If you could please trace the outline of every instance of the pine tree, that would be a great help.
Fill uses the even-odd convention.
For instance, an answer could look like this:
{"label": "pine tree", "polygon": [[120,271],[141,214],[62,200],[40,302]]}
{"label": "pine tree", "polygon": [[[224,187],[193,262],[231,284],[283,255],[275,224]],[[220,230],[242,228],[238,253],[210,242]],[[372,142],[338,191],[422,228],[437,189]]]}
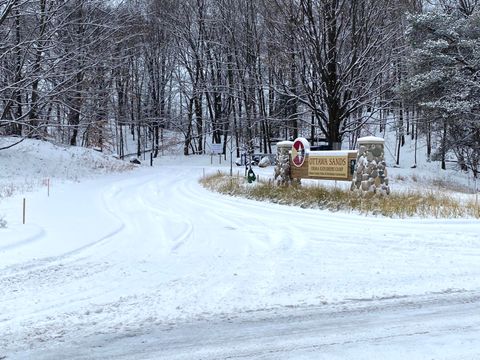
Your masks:
{"label": "pine tree", "polygon": [[418,106],[422,113],[422,119],[436,130],[441,140],[438,152],[441,156],[443,169],[445,169],[446,154],[449,150],[455,154],[462,169],[470,169],[477,178],[480,164],[480,85],[479,81],[480,61],[480,14],[478,10],[466,13],[459,6],[456,11],[433,12],[412,16],[410,20],[409,36],[413,51],[410,63],[410,75],[402,85],[401,91],[406,101]]}

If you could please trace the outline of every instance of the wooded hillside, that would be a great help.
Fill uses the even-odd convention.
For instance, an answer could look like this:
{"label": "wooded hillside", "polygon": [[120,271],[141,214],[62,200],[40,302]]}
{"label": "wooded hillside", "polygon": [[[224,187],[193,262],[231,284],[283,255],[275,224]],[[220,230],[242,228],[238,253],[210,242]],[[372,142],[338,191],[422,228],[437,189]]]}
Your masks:
{"label": "wooded hillside", "polygon": [[480,59],[480,8],[475,0],[358,0],[127,0],[119,1],[87,0],[0,0],[0,135],[43,138],[66,144],[107,149],[124,156],[126,136],[135,139],[138,150],[151,149],[158,155],[164,128],[181,133],[185,155],[205,153],[207,141],[226,144],[231,135],[237,152],[271,152],[271,142],[303,136],[309,138],[314,146],[323,138],[330,148],[354,147],[357,137],[392,130],[397,132],[397,162],[406,136],[426,138],[428,155],[445,163],[447,154],[453,154],[462,169],[478,174],[480,159],[479,81]]}

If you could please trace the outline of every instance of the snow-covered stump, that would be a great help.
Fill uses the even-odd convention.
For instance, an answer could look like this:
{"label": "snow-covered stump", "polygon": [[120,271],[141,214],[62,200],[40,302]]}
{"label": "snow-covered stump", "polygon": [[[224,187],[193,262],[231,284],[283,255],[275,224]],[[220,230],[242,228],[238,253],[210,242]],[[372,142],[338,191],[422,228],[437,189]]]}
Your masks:
{"label": "snow-covered stump", "polygon": [[291,184],[293,179],[291,178],[290,163],[290,157],[289,153],[292,148],[294,142],[288,141],[284,141],[277,143],[277,149],[276,162],[274,172],[274,179],[277,183],[279,185],[287,186]]}
{"label": "snow-covered stump", "polygon": [[358,139],[358,144],[359,148],[351,186],[351,190],[364,194],[367,193],[372,193],[382,195],[386,195],[390,194],[389,182],[384,154],[384,139],[376,137],[370,136]]}

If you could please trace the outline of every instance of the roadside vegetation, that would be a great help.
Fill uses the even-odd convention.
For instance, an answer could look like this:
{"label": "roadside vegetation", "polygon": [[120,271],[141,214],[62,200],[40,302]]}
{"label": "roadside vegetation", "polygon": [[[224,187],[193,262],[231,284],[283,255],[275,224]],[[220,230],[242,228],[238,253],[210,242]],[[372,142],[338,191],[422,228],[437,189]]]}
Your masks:
{"label": "roadside vegetation", "polygon": [[429,217],[440,218],[460,218],[467,217],[480,218],[480,205],[473,200],[468,202],[463,202],[446,195],[439,191],[434,191],[422,193],[414,192],[393,193],[388,196],[361,196],[348,190],[318,186],[296,186],[284,187],[275,185],[272,181],[260,181],[253,184],[248,184],[244,177],[238,176],[231,177],[219,172],[201,179],[201,184],[206,188],[213,191],[228,195],[281,204],[299,206],[305,208],[327,209],[333,211],[357,212],[368,215],[381,215],[394,218],[419,217],[425,218]]}

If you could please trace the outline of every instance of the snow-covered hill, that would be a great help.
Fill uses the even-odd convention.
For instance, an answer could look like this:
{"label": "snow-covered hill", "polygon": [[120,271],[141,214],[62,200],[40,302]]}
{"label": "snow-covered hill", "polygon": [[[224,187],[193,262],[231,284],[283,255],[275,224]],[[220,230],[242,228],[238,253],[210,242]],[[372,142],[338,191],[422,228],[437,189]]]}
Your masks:
{"label": "snow-covered hill", "polygon": [[[12,148],[0,151],[0,198],[22,193],[46,186],[46,182],[49,178],[52,186],[59,182],[72,181],[77,181],[99,175],[134,169],[131,164],[116,159],[93,150],[80,147],[71,147],[55,145],[49,142],[30,139],[26,139]],[[20,139],[9,137],[0,137],[0,148],[16,143]]]}

